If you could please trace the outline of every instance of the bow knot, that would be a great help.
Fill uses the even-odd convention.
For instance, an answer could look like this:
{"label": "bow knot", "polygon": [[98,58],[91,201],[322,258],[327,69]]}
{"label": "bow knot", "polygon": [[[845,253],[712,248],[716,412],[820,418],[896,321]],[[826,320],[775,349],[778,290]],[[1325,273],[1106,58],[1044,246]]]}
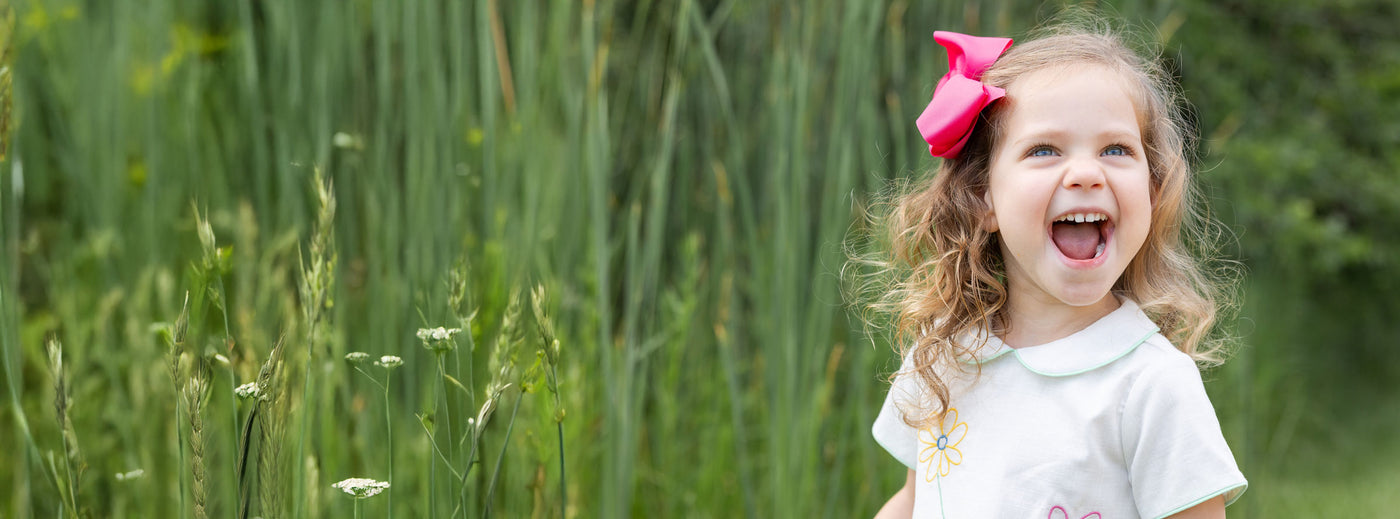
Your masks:
{"label": "bow knot", "polygon": [[981,111],[1005,95],[1004,89],[981,83],[981,76],[1012,43],[1010,38],[980,37],[945,31],[936,31],[933,39],[948,49],[950,71],[940,79],[930,102],[915,123],[929,146],[930,155],[947,158],[956,158],[966,143]]}

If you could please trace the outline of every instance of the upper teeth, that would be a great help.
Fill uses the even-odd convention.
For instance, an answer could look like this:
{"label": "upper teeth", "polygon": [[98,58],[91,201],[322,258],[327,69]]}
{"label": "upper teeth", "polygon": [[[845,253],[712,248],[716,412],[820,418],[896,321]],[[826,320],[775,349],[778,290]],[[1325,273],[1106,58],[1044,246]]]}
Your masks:
{"label": "upper teeth", "polygon": [[1076,223],[1095,222],[1107,220],[1108,218],[1105,214],[1099,213],[1074,213],[1064,215],[1055,220],[1057,222],[1072,222]]}

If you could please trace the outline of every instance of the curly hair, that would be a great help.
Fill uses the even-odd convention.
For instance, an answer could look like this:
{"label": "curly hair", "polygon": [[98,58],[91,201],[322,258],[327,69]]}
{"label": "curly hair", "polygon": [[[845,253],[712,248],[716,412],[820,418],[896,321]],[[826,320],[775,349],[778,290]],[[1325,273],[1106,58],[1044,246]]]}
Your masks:
{"label": "curly hair", "polygon": [[[853,258],[854,262],[874,266],[879,294],[869,308],[892,317],[898,351],[906,365],[896,376],[916,374],[926,394],[916,413],[905,412],[906,421],[917,427],[941,418],[951,399],[945,373],[962,361],[976,362],[975,354],[990,334],[1004,335],[1010,326],[1006,313],[1008,294],[1003,260],[996,236],[983,228],[990,163],[1000,139],[1010,103],[1003,101],[985,109],[958,158],[943,160],[932,176],[894,189],[882,205],[886,211],[871,216],[871,223],[884,228],[885,247],[875,257]],[[1137,302],[1173,344],[1203,367],[1223,363],[1226,340],[1214,332],[1219,312],[1234,308],[1232,288],[1237,277],[1236,264],[1218,259],[1220,238],[1228,233],[1200,209],[1187,153],[1192,143],[1185,126],[1184,105],[1176,86],[1156,60],[1135,53],[1106,23],[1066,21],[1038,32],[1029,41],[1014,45],[983,74],[982,82],[1004,88],[1029,73],[1051,67],[1086,64],[1106,67],[1122,76],[1137,109],[1149,168],[1152,220],[1146,241],[1111,291]]]}

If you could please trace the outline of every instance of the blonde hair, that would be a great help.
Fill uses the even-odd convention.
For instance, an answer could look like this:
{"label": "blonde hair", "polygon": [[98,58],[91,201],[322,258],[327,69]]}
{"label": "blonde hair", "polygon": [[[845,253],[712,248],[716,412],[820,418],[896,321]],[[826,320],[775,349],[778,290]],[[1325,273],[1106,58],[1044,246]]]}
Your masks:
{"label": "blonde hair", "polygon": [[[885,226],[887,247],[878,257],[853,258],[854,262],[875,266],[874,285],[881,293],[869,308],[892,316],[900,356],[907,361],[903,374],[917,375],[926,395],[913,419],[907,411],[905,421],[921,427],[941,418],[951,401],[943,371],[961,361],[973,361],[988,333],[1004,334],[1008,327],[1005,311],[1008,295],[1001,252],[994,235],[982,228],[988,172],[1009,102],[1005,100],[984,110],[959,158],[943,160],[935,174],[910,187],[896,188],[883,215],[875,215],[871,223]],[[1035,34],[1029,41],[1015,44],[984,73],[982,82],[1004,88],[1026,74],[1048,68],[1082,64],[1103,66],[1121,75],[1138,110],[1151,181],[1152,221],[1145,243],[1111,290],[1138,303],[1169,340],[1203,367],[1223,363],[1225,340],[1214,333],[1218,312],[1233,308],[1231,289],[1237,276],[1235,264],[1217,259],[1219,239],[1228,233],[1200,210],[1187,156],[1189,145],[1182,103],[1176,87],[1157,62],[1135,53],[1106,23],[1092,20],[1063,22]]]}

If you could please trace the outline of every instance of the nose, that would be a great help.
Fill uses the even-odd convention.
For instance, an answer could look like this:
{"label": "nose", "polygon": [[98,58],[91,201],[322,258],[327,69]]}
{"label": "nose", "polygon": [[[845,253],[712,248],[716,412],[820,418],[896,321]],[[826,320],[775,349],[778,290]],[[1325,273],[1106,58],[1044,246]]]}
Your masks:
{"label": "nose", "polygon": [[1067,165],[1067,169],[1062,179],[1062,187],[1069,189],[1095,189],[1104,187],[1105,181],[1105,173],[1100,164],[1093,160],[1082,159],[1070,161]]}

